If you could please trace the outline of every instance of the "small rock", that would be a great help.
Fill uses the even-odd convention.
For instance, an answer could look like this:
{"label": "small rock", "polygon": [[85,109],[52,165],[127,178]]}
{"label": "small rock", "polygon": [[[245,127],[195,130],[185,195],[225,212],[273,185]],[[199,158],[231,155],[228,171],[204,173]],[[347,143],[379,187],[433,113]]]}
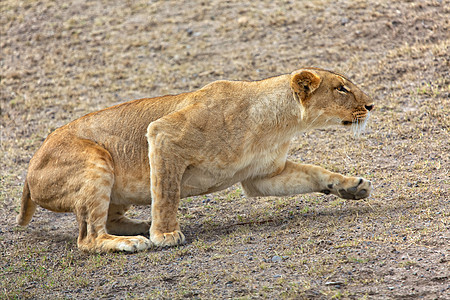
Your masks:
{"label": "small rock", "polygon": [[283,260],[282,257],[281,257],[277,255],[273,256],[271,260],[273,261],[271,262],[278,263],[276,262],[281,262]]}
{"label": "small rock", "polygon": [[243,16],[239,18],[238,19],[237,21],[239,25],[243,26],[248,25],[249,21],[249,19],[247,17]]}
{"label": "small rock", "polygon": [[283,276],[279,274],[275,274],[277,275],[273,275],[273,278],[280,278]]}

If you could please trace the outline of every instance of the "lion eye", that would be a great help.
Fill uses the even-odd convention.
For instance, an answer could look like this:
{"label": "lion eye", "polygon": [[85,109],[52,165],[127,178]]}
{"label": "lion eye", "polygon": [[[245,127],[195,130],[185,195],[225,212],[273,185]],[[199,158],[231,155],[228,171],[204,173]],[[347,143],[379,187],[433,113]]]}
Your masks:
{"label": "lion eye", "polygon": [[341,87],[340,85],[337,89],[339,92],[348,93],[349,91],[342,85]]}

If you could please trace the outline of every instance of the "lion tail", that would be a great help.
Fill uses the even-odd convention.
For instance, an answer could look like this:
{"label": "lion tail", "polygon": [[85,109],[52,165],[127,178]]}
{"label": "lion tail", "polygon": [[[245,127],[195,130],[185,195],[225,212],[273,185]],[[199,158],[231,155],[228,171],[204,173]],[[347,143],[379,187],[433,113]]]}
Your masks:
{"label": "lion tail", "polygon": [[31,198],[29,186],[27,180],[25,180],[24,184],[22,197],[21,200],[21,206],[19,215],[18,215],[16,220],[19,225],[24,226],[28,225],[31,220],[31,219],[35,212],[37,205],[33,202]]}

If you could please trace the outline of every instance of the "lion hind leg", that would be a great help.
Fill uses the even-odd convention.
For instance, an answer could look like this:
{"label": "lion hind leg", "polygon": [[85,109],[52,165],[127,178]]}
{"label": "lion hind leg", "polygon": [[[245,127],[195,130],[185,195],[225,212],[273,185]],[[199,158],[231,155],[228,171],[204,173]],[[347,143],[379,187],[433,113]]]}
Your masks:
{"label": "lion hind leg", "polygon": [[146,238],[142,236],[117,236],[109,234],[107,230],[108,213],[110,209],[110,202],[111,192],[114,181],[114,176],[112,158],[106,150],[98,146],[85,148],[85,154],[91,150],[85,170],[81,187],[77,194],[78,199],[75,202],[74,212],[76,213],[79,229],[79,234],[77,244],[80,249],[89,252],[99,252],[122,251],[132,252],[144,250],[150,247],[150,241]]}
{"label": "lion hind leg", "polygon": [[128,218],[123,214],[129,209],[130,205],[117,205],[110,203],[108,212],[108,216],[106,226],[108,233],[112,234],[123,235],[149,234],[150,222],[145,220],[136,220]]}
{"label": "lion hind leg", "polygon": [[150,241],[146,238],[142,236],[117,236],[109,234],[106,227],[110,200],[110,191],[111,187],[104,186],[100,186],[96,184],[92,184],[88,190],[90,190],[89,196],[84,203],[75,209],[79,226],[79,234],[77,243],[79,248],[84,251],[91,252],[104,252],[121,251],[134,252],[144,250],[150,248]]}

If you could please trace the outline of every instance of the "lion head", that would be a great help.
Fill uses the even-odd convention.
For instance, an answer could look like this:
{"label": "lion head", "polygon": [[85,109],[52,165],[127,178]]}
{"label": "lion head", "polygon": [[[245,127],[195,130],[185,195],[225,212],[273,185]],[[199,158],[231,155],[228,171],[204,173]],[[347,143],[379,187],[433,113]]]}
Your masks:
{"label": "lion head", "polygon": [[319,128],[336,125],[352,126],[355,133],[363,130],[372,110],[374,106],[372,99],[347,78],[337,73],[320,69],[312,68],[307,68],[295,71],[291,75],[290,83],[294,96],[300,103],[302,112],[301,116],[302,120],[310,127]]}

